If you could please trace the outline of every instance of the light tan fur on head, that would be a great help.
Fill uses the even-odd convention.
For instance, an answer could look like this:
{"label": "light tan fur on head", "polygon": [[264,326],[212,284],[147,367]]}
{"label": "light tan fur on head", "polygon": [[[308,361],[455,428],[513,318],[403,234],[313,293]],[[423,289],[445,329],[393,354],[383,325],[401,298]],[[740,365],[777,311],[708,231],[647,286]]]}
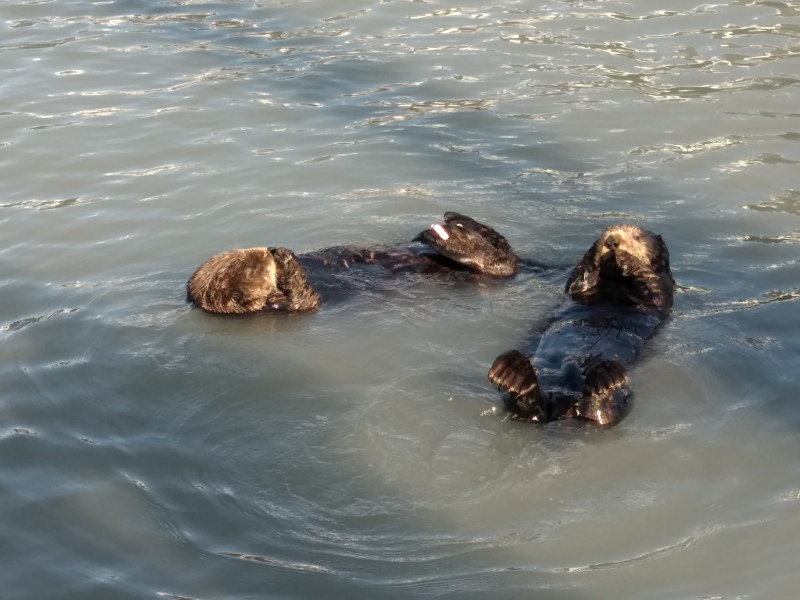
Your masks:
{"label": "light tan fur on head", "polygon": [[248,248],[228,251],[215,255],[198,268],[189,280],[187,288],[189,299],[202,309],[214,313],[233,314],[261,311],[268,302],[282,300],[283,296],[277,288],[275,260],[269,248]]}
{"label": "light tan fur on head", "polygon": [[636,225],[613,225],[605,229],[599,238],[586,253],[567,281],[566,291],[575,301],[585,304],[614,301],[630,303],[645,308],[651,308],[668,313],[672,305],[674,284],[670,268],[668,250],[661,237]]}
{"label": "light tan fur on head", "polygon": [[[597,242],[597,252],[596,259],[598,264],[609,258],[613,255],[616,258],[626,255],[642,265],[649,265],[653,270],[658,269],[661,256],[665,249],[663,242],[660,237],[635,225],[625,224],[610,226],[604,230]],[[625,268],[621,263],[620,267]]]}

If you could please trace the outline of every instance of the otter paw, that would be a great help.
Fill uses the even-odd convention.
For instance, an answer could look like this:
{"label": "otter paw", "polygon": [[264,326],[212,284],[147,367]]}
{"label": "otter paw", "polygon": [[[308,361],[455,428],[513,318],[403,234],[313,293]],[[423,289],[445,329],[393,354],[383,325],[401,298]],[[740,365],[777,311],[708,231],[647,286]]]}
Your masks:
{"label": "otter paw", "polygon": [[607,425],[617,422],[621,417],[630,395],[627,385],[627,374],[623,366],[616,360],[602,360],[595,356],[591,356],[584,362],[585,368],[585,378],[582,390],[582,396],[576,405],[575,410],[576,416],[595,421],[602,425]]}

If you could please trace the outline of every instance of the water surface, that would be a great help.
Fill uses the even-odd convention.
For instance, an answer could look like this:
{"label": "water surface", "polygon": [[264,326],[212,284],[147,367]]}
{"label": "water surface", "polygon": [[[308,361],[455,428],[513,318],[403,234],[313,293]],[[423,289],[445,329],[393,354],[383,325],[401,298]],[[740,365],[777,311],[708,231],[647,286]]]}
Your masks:
{"label": "water surface", "polygon": [[[718,4],[593,1],[434,0],[182,1],[118,0],[105,2],[9,1],[0,5],[0,284],[0,474],[4,536],[0,585],[9,597],[24,599],[444,598],[555,599],[789,598],[796,595],[800,528],[800,423],[796,407],[800,217],[800,3],[743,1]],[[637,400],[629,417],[611,430],[561,423],[538,427],[510,422],[484,374],[496,355],[515,346],[558,305],[565,276],[606,224],[636,222],[665,236],[680,289],[674,311],[631,374]],[[522,255],[555,266],[552,276],[481,285],[400,277],[312,315],[226,319],[203,314],[184,303],[184,285],[192,270],[213,253],[235,247],[282,244],[300,252],[337,244],[402,244],[447,210],[458,210],[496,226]]]}

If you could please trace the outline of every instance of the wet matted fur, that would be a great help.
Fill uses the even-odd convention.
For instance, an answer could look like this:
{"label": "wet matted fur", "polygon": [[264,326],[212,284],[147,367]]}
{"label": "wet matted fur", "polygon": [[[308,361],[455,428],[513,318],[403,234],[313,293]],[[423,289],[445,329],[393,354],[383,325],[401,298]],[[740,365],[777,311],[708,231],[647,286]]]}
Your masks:
{"label": "wet matted fur", "polygon": [[670,269],[668,249],[660,236],[634,225],[616,225],[606,229],[570,274],[565,289],[570,299],[555,314],[530,358],[518,350],[506,351],[495,360],[489,372],[489,380],[505,392],[506,405],[514,417],[521,420],[542,422],[571,417],[587,419],[606,425],[619,420],[630,396],[625,369],[637,359],[646,341],[671,311],[675,284]]}
{"label": "wet matted fur", "polygon": [[384,269],[387,274],[409,271],[421,273],[500,278],[511,277],[517,273],[519,260],[504,237],[490,227],[458,213],[449,212],[444,215],[444,224],[434,224],[415,238],[411,245],[399,247],[376,247],[348,246],[328,248],[297,256],[290,249],[266,247],[232,250],[215,255],[200,266],[189,279],[187,286],[187,299],[207,312],[223,314],[240,314],[267,311],[309,311],[317,309],[324,300],[312,282],[314,276],[324,271],[344,271],[356,265],[375,265]]}

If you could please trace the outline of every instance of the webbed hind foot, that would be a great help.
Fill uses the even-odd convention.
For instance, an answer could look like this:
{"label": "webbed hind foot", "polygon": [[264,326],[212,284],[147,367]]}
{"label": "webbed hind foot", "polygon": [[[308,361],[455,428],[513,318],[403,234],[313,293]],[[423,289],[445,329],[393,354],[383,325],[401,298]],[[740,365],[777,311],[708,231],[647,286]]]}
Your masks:
{"label": "webbed hind foot", "polygon": [[595,421],[602,425],[607,425],[617,422],[621,417],[630,396],[630,392],[627,386],[628,378],[625,368],[616,360],[603,360],[596,356],[590,356],[584,363],[585,378],[582,389],[582,396],[575,407],[576,416]]}
{"label": "webbed hind foot", "polygon": [[449,211],[444,214],[444,219],[446,224],[451,227],[460,227],[477,233],[493,247],[497,250],[504,253],[513,253],[512,249],[505,237],[500,234],[494,229],[467,216],[453,211]]}
{"label": "webbed hind foot", "polygon": [[497,357],[489,370],[488,377],[489,381],[506,393],[504,400],[507,408],[516,419],[541,422],[547,421],[547,417],[538,381],[538,374],[527,356],[516,350],[510,350]]}
{"label": "webbed hind foot", "polygon": [[454,212],[447,212],[444,216],[445,224],[434,224],[427,230],[416,236],[413,240],[427,243],[443,256],[475,272],[492,277],[510,277],[516,274],[518,270],[519,257],[513,252],[507,240],[494,229],[471,218]]}

